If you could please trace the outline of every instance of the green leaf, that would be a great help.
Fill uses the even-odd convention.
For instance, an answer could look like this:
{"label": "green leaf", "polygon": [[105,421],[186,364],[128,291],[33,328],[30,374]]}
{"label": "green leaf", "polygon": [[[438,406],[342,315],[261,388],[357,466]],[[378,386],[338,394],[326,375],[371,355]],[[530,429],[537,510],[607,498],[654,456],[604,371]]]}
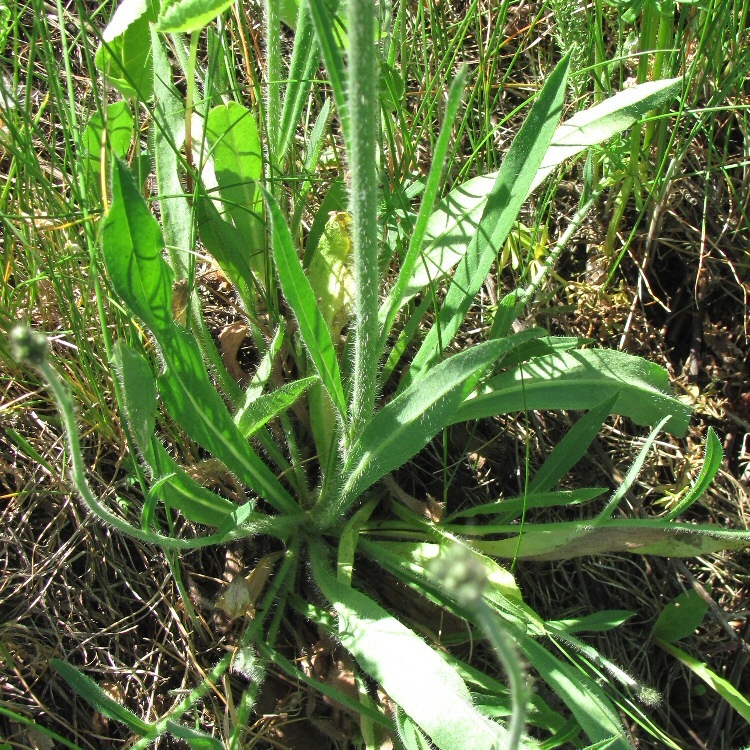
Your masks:
{"label": "green leaf", "polygon": [[155,436],[155,426],[157,406],[155,382],[151,366],[146,358],[119,340],[114,346],[112,362],[113,368],[122,388],[124,413],[138,449],[152,472],[152,491],[170,507],[181,512],[185,517],[195,522],[218,527],[223,523],[227,515],[236,509],[236,504],[208,490],[187,474],[169,455]]}
{"label": "green leaf", "polygon": [[279,131],[277,161],[282,162],[296,131],[298,121],[312,84],[312,80],[320,60],[320,55],[314,28],[307,1],[303,0],[299,5],[291,60],[289,66],[288,82],[285,91]]}
{"label": "green leaf", "polygon": [[192,438],[222,462],[244,482],[280,511],[297,512],[297,504],[266,465],[248,445],[234,423],[221,398],[209,380],[198,347],[190,334],[175,327],[170,335],[161,336],[158,341],[168,368],[158,381],[159,391],[170,413]]}
{"label": "green leaf", "polygon": [[[525,509],[560,506],[570,506],[588,502],[604,494],[607,490],[603,488],[580,488],[580,489],[551,492],[532,493],[522,496],[511,498],[503,498],[490,503],[485,503],[462,510],[451,515],[445,522],[451,522],[459,518],[466,518],[481,515],[495,515],[508,521],[520,515]],[[467,527],[457,527],[453,530],[461,534],[461,528],[467,529],[464,533],[471,533]]]}
{"label": "green leaf", "polygon": [[611,517],[620,502],[625,496],[637,478],[639,474],[655,440],[670,417],[667,416],[662,419],[652,430],[644,441],[638,454],[628,470],[625,476],[613,493],[606,506],[597,517],[594,522],[594,526],[598,526]]}
{"label": "green leaf", "polygon": [[238,507],[235,503],[209,490],[189,475],[172,459],[159,441],[153,437],[151,447],[150,462],[154,475],[154,482],[161,482],[156,491],[157,496],[169,507],[180,512],[189,520],[218,528],[224,524],[226,520]]}
{"label": "green leaf", "polygon": [[144,736],[154,729],[154,725],[144,722],[133,713],[112,699],[92,680],[75,667],[63,661],[51,658],[50,662],[53,667],[75,692],[84,699],[98,712],[106,717],[123,723],[133,732],[139,735]]}
{"label": "green leaf", "polygon": [[[523,346],[510,353],[503,361],[505,369],[509,369],[526,361],[539,357],[576,349],[580,349],[586,345],[594,343],[591,339],[579,337],[559,337],[555,336],[536,339],[528,342]],[[506,306],[513,315],[512,323],[515,318],[515,306],[512,293],[504,297],[499,304],[499,307]]]}
{"label": "green leaf", "polygon": [[709,669],[706,664],[699,661],[672,644],[661,641],[657,641],[661,647],[674,656],[721,696],[731,707],[741,715],[746,722],[750,725],[750,702],[747,697],[739,692],[732,684]]}
{"label": "green leaf", "polygon": [[171,721],[167,721],[167,730],[175,737],[186,741],[191,750],[225,750],[224,745],[217,739],[197,730],[180,725]]}
{"label": "green leaf", "polygon": [[472,539],[472,546],[489,556],[513,559],[518,549],[518,558],[534,560],[563,560],[582,556],[623,552],[671,557],[694,557],[724,550],[741,550],[750,546],[750,531],[727,530],[708,525],[684,524],[653,519],[624,519],[610,520],[595,528],[592,522],[580,521],[543,524],[527,523],[524,528],[520,544],[518,542],[518,526],[493,527],[494,532],[514,535],[509,538],[490,541]]}
{"label": "green leaf", "polygon": [[619,351],[605,350],[580,350],[541,357],[494,377],[463,404],[456,414],[453,423],[524,410],[566,409],[579,410],[593,408],[618,393],[612,412],[629,417],[637,424],[650,425],[668,415],[672,416],[665,429],[675,436],[685,435],[692,412],[691,408],[670,394],[668,373],[657,365]]}
{"label": "green leaf", "polygon": [[519,646],[534,669],[538,671],[543,679],[564,702],[571,711],[582,729],[593,742],[613,740],[611,747],[621,750],[630,750],[630,745],[625,737],[623,727],[616,710],[603,690],[582,671],[550,654],[548,650],[531,638],[524,636],[519,639]]}
{"label": "green leaf", "polygon": [[345,424],[347,410],[336,351],[328,328],[310,283],[301,266],[287,225],[275,199],[264,190],[271,219],[273,234],[273,248],[277,271],[282,290],[299,324],[300,333],[314,365],[341,419]]}
{"label": "green leaf", "polygon": [[148,0],[122,0],[118,4],[109,22],[102,33],[102,39],[106,42],[110,42],[124,34],[129,27],[142,16],[153,9],[153,3]]}
{"label": "green leaf", "polygon": [[390,333],[393,322],[401,306],[410,279],[418,262],[428,225],[429,218],[432,213],[445,166],[449,143],[464,90],[467,74],[467,66],[463,66],[452,83],[449,91],[443,120],[437,142],[419,211],[409,242],[408,250],[400,266],[397,279],[387,299],[380,308],[381,336],[384,341]]}
{"label": "green leaf", "polygon": [[345,212],[337,212],[331,216],[316,247],[307,270],[307,275],[320,310],[330,331],[334,346],[338,344],[341,333],[350,320],[353,313],[354,297],[355,292],[353,271],[352,245],[350,232],[351,224],[351,216]]}
{"label": "green leaf", "polygon": [[370,598],[337,580],[326,563],[320,545],[310,548],[313,577],[323,594],[333,606],[338,616],[339,638],[342,644],[354,657],[361,668],[382,685],[383,689],[430,738],[442,750],[489,750],[504,747],[505,730],[484,717],[474,707],[467,687],[455,671],[417,635],[391,616]]}
{"label": "green leaf", "polygon": [[[387,550],[399,556],[405,565],[414,573],[418,575],[424,575],[434,561],[439,559],[445,552],[446,548],[451,546],[455,543],[449,539],[442,544],[423,542],[398,542],[380,541],[369,544],[368,552],[377,559],[379,550]],[[469,548],[465,551],[485,569],[487,581],[487,594],[496,594],[519,605],[523,604],[522,594],[512,574],[495,561],[473,549]]]}
{"label": "green leaf", "polygon": [[558,444],[535,475],[528,487],[528,493],[543,493],[551,490],[586,453],[605,420],[610,414],[619,396],[618,391],[601,404],[594,407],[582,417]]}
{"label": "green leaf", "polygon": [[262,149],[256,121],[251,111],[232,101],[214,108],[208,114],[205,127],[206,137],[212,148],[213,165],[221,197],[235,226],[243,234],[245,245],[245,254],[258,279],[265,281],[264,232],[262,217],[262,199],[256,184],[260,181],[263,171]]}
{"label": "green leaf", "polygon": [[150,445],[155,432],[157,405],[157,398],[153,372],[150,364],[145,357],[121,341],[116,341],[113,348],[112,365],[122,388],[122,404],[126,418],[136,444],[141,451],[145,453]]}
{"label": "green leaf", "polygon": [[242,434],[246,438],[250,436],[271,419],[288,409],[309,387],[318,381],[316,375],[299,379],[283,385],[271,392],[258,397],[255,401],[245,404],[237,413],[234,418],[235,423]]}
{"label": "green leaf", "polygon": [[484,282],[528,195],[533,178],[543,158],[561,116],[570,58],[566,56],[551,73],[504,159],[486,203],[478,226],[456,270],[445,299],[435,321],[412,363],[404,383],[410,383],[419,379],[439,357],[442,348],[453,339],[480,288]]}
{"label": "green leaf", "polygon": [[167,265],[162,259],[163,241],[159,226],[140,194],[140,190],[124,162],[115,158],[112,169],[112,203],[103,225],[102,248],[107,269],[116,292],[157,337],[163,332],[171,331],[173,325],[171,308],[172,286],[172,274]]}
{"label": "green leaf", "polygon": [[307,268],[310,263],[332,213],[346,210],[348,201],[347,189],[343,180],[334,180],[332,184],[315,215],[312,225],[306,239],[303,267]]}
{"label": "green leaf", "polygon": [[532,185],[532,191],[546,179],[558,165],[580,153],[590,147],[608,140],[613,136],[624,131],[650,111],[667,103],[678,94],[683,81],[682,77],[647,82],[627,88],[602,102],[588,109],[577,113],[561,125],[555,133],[551,143]]}
{"label": "green leaf", "polygon": [[[648,112],[671,98],[679,87],[681,78],[641,84],[627,89],[584,112],[579,112],[560,126],[553,136],[546,154],[528,189],[529,194],[539,186],[557,164],[625,130]],[[465,256],[470,241],[479,229],[481,216],[499,172],[475,177],[454,189],[442,202],[439,209],[430,218],[426,234],[427,242],[422,263],[416,265],[401,304],[418,293],[434,279],[444,276]]]}
{"label": "green leaf", "polygon": [[551,621],[548,624],[567,633],[573,634],[581,632],[605,632],[617,628],[636,613],[624,610],[605,610],[580,617],[571,619]]}
{"label": "green leaf", "polygon": [[163,38],[151,24],[150,28],[154,83],[154,114],[152,127],[153,153],[163,236],[169,253],[171,266],[177,279],[187,279],[189,272],[194,241],[192,213],[180,179],[182,168],[179,146],[184,139],[185,107],[183,99],[173,84],[172,70]]}
{"label": "green leaf", "polygon": [[201,192],[195,204],[195,213],[201,240],[210,254],[236,289],[246,311],[251,312],[254,308],[253,296],[256,286],[256,282],[250,263],[250,239],[232,224],[221,216],[213,201]]}
{"label": "green leaf", "polygon": [[162,0],[157,25],[157,30],[163,33],[174,33],[199,31],[233,4],[234,0]]}
{"label": "green leaf", "polygon": [[82,139],[83,148],[88,155],[88,166],[97,179],[101,172],[101,160],[102,138],[106,130],[105,147],[108,155],[113,153],[122,158],[126,157],[129,150],[133,135],[133,120],[129,105],[124,101],[120,101],[107,105],[104,117],[98,112],[92,115],[84,131]]}
{"label": "green leaf", "polygon": [[341,124],[347,153],[350,153],[351,139],[347,99],[346,95],[347,87],[347,74],[344,66],[341,45],[337,42],[334,32],[336,11],[338,7],[338,0],[308,0],[310,12],[315,29],[318,42],[333,93]]}
{"label": "green leaf", "polygon": [[482,343],[453,356],[433,368],[422,378],[375,414],[349,452],[343,471],[344,479],[341,495],[339,510],[346,508],[365,490],[388,472],[402,465],[422,448],[445,425],[453,422],[457,410],[471,385],[472,376],[481,372],[508,352],[531,338],[546,335],[544,329],[533,329],[506,339]]}
{"label": "green leaf", "polygon": [[153,92],[151,48],[149,27],[156,17],[156,4],[149,0],[143,2],[125,3],[121,14],[115,13],[102,38],[102,43],[95,56],[95,64],[109,82],[127,99],[138,98],[143,101],[149,100]]}
{"label": "green leaf", "polygon": [[699,474],[690,490],[665,517],[670,520],[676,518],[691,506],[705,493],[721,465],[723,458],[723,452],[721,442],[712,427],[709,427],[708,432],[703,463]]}
{"label": "green leaf", "polygon": [[116,292],[150,329],[157,341],[165,366],[164,374],[159,378],[159,390],[170,413],[190,436],[220,460],[244,482],[280,511],[295,512],[298,506],[272,472],[253,451],[236,428],[224,403],[210,381],[195,339],[171,320],[171,272],[162,257],[163,243],[158,224],[150,212],[125,164],[116,158],[112,175],[112,204],[104,223],[102,248],[106,266]]}
{"label": "green leaf", "polygon": [[404,746],[405,750],[431,750],[433,746],[420,729],[398,705],[395,712],[396,726],[399,738]]}
{"label": "green leaf", "polygon": [[653,627],[652,634],[658,640],[669,643],[673,643],[689,636],[700,626],[708,610],[708,603],[693,589],[681,594],[665,606]]}
{"label": "green leaf", "polygon": [[5,49],[12,27],[12,15],[10,9],[5,2],[0,2],[0,55],[2,55]]}

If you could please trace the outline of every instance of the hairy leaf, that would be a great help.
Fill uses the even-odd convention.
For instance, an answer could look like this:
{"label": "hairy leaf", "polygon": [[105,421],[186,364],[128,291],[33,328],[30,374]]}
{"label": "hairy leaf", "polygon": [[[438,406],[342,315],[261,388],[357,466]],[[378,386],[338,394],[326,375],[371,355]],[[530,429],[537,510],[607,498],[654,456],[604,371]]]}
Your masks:
{"label": "hairy leaf", "polygon": [[338,581],[326,563],[321,549],[317,546],[310,549],[314,580],[336,611],[339,619],[339,639],[366,672],[380,683],[388,694],[441,750],[491,750],[503,747],[505,730],[484,717],[474,708],[468,689],[456,672],[416,634],[407,628],[364,594]]}
{"label": "hairy leaf", "polygon": [[581,350],[539,357],[491,379],[466,401],[456,413],[453,423],[524,410],[569,409],[591,409],[618,394],[611,412],[627,416],[640,425],[650,425],[669,415],[671,419],[666,426],[667,431],[677,436],[685,435],[693,409],[671,394],[667,372],[657,365],[619,351],[605,350]]}

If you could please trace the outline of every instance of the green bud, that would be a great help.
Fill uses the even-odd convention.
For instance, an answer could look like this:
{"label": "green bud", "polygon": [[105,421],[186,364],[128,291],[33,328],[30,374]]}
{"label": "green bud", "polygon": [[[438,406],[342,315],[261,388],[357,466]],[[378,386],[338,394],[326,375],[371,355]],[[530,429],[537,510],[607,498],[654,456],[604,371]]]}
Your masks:
{"label": "green bud", "polygon": [[46,361],[48,349],[48,341],[47,336],[43,333],[32,330],[23,325],[18,325],[13,327],[9,333],[9,340],[13,357],[16,361],[26,363],[36,367],[42,364]]}
{"label": "green bud", "polygon": [[429,567],[430,572],[456,599],[460,604],[466,607],[473,607],[480,602],[488,581],[487,570],[480,560],[467,548],[459,544],[455,544],[442,551],[440,555],[432,561]]}

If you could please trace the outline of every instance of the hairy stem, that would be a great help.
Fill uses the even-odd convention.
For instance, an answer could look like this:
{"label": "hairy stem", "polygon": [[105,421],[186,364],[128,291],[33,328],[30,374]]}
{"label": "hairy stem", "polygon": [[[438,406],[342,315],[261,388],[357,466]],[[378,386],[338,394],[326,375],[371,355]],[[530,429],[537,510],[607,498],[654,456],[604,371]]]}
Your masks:
{"label": "hairy stem", "polygon": [[350,50],[348,103],[352,137],[349,158],[351,173],[351,212],[353,220],[352,235],[354,252],[355,296],[355,327],[354,374],[349,442],[353,441],[371,417],[375,404],[378,361],[378,303],[379,281],[378,267],[377,186],[377,104],[376,87],[377,75],[374,36],[374,5],[372,0],[351,0],[349,7]]}

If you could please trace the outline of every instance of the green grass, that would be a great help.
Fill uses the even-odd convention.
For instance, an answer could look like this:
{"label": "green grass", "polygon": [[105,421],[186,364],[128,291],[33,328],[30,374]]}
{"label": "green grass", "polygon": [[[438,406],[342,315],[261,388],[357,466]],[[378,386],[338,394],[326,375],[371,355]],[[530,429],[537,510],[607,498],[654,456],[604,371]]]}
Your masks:
{"label": "green grass", "polygon": [[[599,193],[610,196],[599,239],[584,247],[588,259],[603,257],[609,287],[635,285],[628,257],[645,237],[644,274],[658,254],[653,238],[663,228],[671,191],[700,176],[707,186],[694,232],[699,251],[679,250],[685,264],[729,273],[741,291],[748,258],[724,249],[749,233],[741,178],[747,164],[735,143],[746,134],[746,110],[737,105],[750,63],[742,38],[747,9],[742,5],[680,6],[674,18],[644,15],[619,21],[609,5],[573,13],[560,4],[523,10],[509,3],[492,9],[477,1],[458,14],[449,5],[385,6],[380,71],[345,69],[366,87],[350,101],[334,75],[339,48],[334,34],[325,64],[309,91],[285,80],[290,32],[280,38],[276,13],[267,13],[268,61],[251,57],[262,44],[246,8],[235,8],[199,38],[162,35],[178,93],[159,92],[160,111],[146,102],[132,108],[138,129],[121,155],[156,172],[142,189],[123,166],[114,168],[106,199],[85,155],[86,124],[114,100],[94,64],[97,35],[113,11],[11,4],[1,71],[13,105],[2,110],[2,327],[24,320],[51,335],[51,364],[41,368],[64,407],[71,389],[63,442],[39,380],[0,349],[9,384],[2,408],[11,425],[2,445],[12,462],[9,498],[29,529],[42,521],[22,513],[33,497],[33,464],[55,465],[55,497],[69,458],[88,509],[127,535],[89,545],[118,561],[127,587],[148,592],[141,578],[171,569],[157,612],[136,638],[168,654],[165,674],[151,664],[142,677],[128,650],[126,633],[93,632],[96,682],[127,682],[125,701],[105,696],[60,661],[57,670],[104,715],[148,741],[172,734],[200,746],[250,747],[255,730],[249,727],[263,674],[272,692],[286,679],[308,682],[346,708],[355,727],[342,734],[321,702],[309,709],[335,741],[376,748],[384,728],[408,747],[423,747],[423,729],[442,747],[458,747],[470,726],[478,748],[496,728],[467,701],[468,690],[518,738],[525,712],[537,736],[581,746],[617,734],[616,746],[626,746],[619,711],[635,721],[639,738],[654,747],[679,746],[686,731],[667,706],[653,721],[653,703],[634,700],[645,688],[577,635],[579,629],[609,633],[617,623],[556,623],[568,614],[523,604],[513,579],[489,554],[522,569],[524,555],[545,559],[632,548],[639,533],[648,553],[687,555],[692,547],[663,519],[609,520],[619,502],[643,495],[651,477],[646,448],[624,453],[607,508],[579,517],[569,495],[550,494],[583,454],[612,409],[646,425],[658,421],[626,393],[665,386],[663,373],[615,353],[551,354],[533,331],[506,338],[516,318],[558,321],[553,314],[580,262],[560,240],[542,276],[547,233],[557,240],[578,211],[582,222]],[[564,118],[620,88],[630,71],[645,81],[686,74],[679,107],[594,148],[585,167],[557,173],[520,215],[526,230],[496,203],[469,248],[482,274],[440,268],[421,295],[402,308],[398,297],[377,316],[382,296],[396,281],[405,264],[419,269],[418,253],[433,199],[503,164],[513,139],[557,60],[582,29],[587,43],[574,52]],[[273,233],[250,215],[263,209],[243,172],[244,198],[217,175],[223,206],[207,198],[198,173],[178,180],[211,149],[217,164],[230,131],[194,130],[197,147],[188,160],[174,147],[185,103],[203,118],[225,98],[255,107]],[[433,523],[426,484],[397,481],[421,467],[436,477],[450,516],[482,516],[481,492],[466,489],[466,467],[480,465],[451,446],[452,421],[512,411],[526,412],[504,428],[519,441],[520,494],[493,479],[482,524]],[[299,257],[309,266],[330,210],[344,209],[345,170],[351,170],[355,290],[351,340],[340,353],[315,312],[324,295],[306,283]],[[197,592],[196,577],[219,579],[226,542],[250,537],[261,544],[243,563],[260,570],[269,550],[287,550],[266,589],[253,593],[256,618],[233,626],[227,656]],[[10,714],[54,718],[56,730],[89,748],[93,740],[83,712],[70,727],[53,690],[52,657],[84,665],[81,634],[51,646],[46,626],[35,641],[43,694],[14,692]],[[260,401],[247,400],[224,366],[215,338],[232,318],[247,323],[254,361],[278,364]],[[139,190],[158,206],[173,274],[188,284],[190,338],[171,320],[169,271],[148,259],[151,214]],[[316,648],[310,629],[331,633],[353,658],[325,649],[337,665],[321,684],[289,658]],[[591,409],[543,461],[537,411]],[[465,576],[442,586],[432,558],[458,536],[471,541]],[[507,668],[521,650],[543,690],[527,707],[523,674],[509,669],[512,695],[495,678],[494,653]],[[411,631],[436,644],[435,614],[463,621],[470,634],[454,636],[447,663]],[[682,511],[701,496],[720,467],[720,443],[708,432],[708,452],[697,488],[676,506]],[[294,91],[299,92],[298,128],[282,154],[276,128]],[[745,547],[745,535],[720,534],[704,524],[698,552]],[[728,196],[733,225],[712,245],[716,182]],[[260,426],[250,447],[221,416],[242,408]],[[200,284],[206,250],[217,259],[235,292]],[[119,264],[132,240],[148,294],[141,297]],[[352,27],[348,42],[357,62],[368,64],[371,29]],[[667,52],[628,60],[625,39],[634,32]],[[148,559],[160,544],[166,553],[145,572],[119,548],[130,543]],[[475,399],[464,400],[501,351],[504,367]],[[638,285],[627,317],[614,323],[624,342],[645,292]],[[22,662],[13,630],[2,640],[5,669]],[[402,708],[392,714],[378,705],[371,680],[378,681]],[[471,62],[462,99],[448,90],[462,62]],[[170,415],[157,415],[153,365],[167,370],[159,391]],[[127,607],[127,595],[102,594],[111,620]],[[65,489],[53,525],[78,517]],[[302,586],[307,557],[317,586],[332,608]],[[563,177],[585,192],[580,204],[557,191]],[[326,429],[310,438],[304,414],[319,415]],[[376,376],[402,329],[404,350]],[[70,592],[79,584],[60,567],[51,574]],[[717,748],[733,744],[714,729],[699,727]],[[224,461],[233,474],[209,471],[208,452]],[[293,732],[278,722],[275,740],[294,746]],[[405,471],[395,471],[436,432],[437,436]],[[241,504],[249,487],[272,506]],[[251,682],[229,676],[235,653]],[[243,237],[256,251],[248,262],[237,252]],[[533,149],[516,145],[520,174]],[[570,711],[558,714],[544,700],[556,695]],[[366,96],[378,78],[382,111]],[[398,632],[414,653],[394,656]],[[322,386],[291,382],[304,374],[321,377]],[[198,61],[197,89],[190,82],[190,52]],[[323,101],[333,93],[339,116],[329,116]],[[377,590],[384,571],[401,583]],[[486,637],[475,664],[466,650]],[[223,746],[189,733],[197,725]],[[616,388],[599,381],[604,370],[615,374]],[[198,474],[223,500],[195,485]],[[467,582],[479,586],[476,601],[463,590]],[[110,743],[127,739],[112,723]],[[174,700],[169,690],[194,691]],[[7,613],[19,611],[15,592]]]}

